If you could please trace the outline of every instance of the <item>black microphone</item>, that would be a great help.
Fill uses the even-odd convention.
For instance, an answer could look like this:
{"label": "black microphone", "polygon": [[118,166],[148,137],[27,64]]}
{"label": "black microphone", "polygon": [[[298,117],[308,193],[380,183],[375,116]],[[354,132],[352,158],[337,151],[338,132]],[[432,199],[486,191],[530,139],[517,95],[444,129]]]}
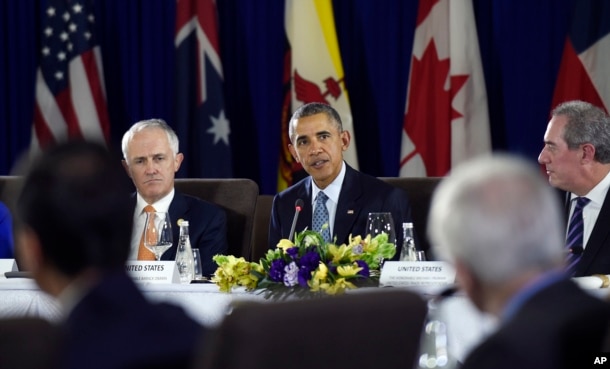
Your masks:
{"label": "black microphone", "polygon": [[296,200],[295,205],[295,212],[291,228],[289,235],[289,240],[292,240],[294,235],[296,225],[299,214],[303,208],[304,204],[303,200],[299,198],[299,199]]}

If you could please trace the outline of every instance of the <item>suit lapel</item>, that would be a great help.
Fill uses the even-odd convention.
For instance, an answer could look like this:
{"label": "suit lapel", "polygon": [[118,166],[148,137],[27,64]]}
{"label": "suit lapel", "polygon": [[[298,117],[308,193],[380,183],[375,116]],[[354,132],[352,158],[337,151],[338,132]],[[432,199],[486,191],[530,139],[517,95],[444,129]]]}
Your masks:
{"label": "suit lapel", "polygon": [[581,259],[578,264],[576,275],[585,275],[582,273],[588,269],[598,256],[610,232],[610,227],[607,226],[610,222],[610,189],[606,195],[605,199],[593,229],[590,235]]}
{"label": "suit lapel", "polygon": [[363,192],[362,185],[355,170],[348,165],[346,165],[346,172],[339,197],[333,230],[334,235],[336,235],[339,241],[347,239],[350,231],[353,227],[355,222],[358,218],[359,214],[363,207],[362,204],[362,194]]}
{"label": "suit lapel", "polygon": [[[306,228],[311,230],[312,214],[312,187],[311,182],[312,180],[310,176],[307,181],[305,181],[303,186],[299,190],[296,197],[302,199],[304,203],[303,209],[299,215],[295,229],[295,233],[301,232]],[[291,226],[293,218],[291,216],[289,227]]]}

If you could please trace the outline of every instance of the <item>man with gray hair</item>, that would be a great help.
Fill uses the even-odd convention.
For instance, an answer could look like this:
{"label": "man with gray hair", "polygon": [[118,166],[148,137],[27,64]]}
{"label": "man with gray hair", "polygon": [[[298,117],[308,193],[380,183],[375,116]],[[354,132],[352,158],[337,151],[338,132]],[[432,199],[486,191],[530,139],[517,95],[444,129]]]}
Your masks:
{"label": "man with gray hair", "polygon": [[581,101],[570,101],[558,105],[553,111],[544,136],[544,146],[537,160],[545,167],[549,182],[553,186],[566,192],[566,217],[568,221],[565,234],[567,257],[567,267],[573,276],[583,276],[595,274],[610,274],[610,226],[610,197],[608,191],[610,184],[610,120],[603,110],[589,103]]}
{"label": "man with gray hair", "polygon": [[485,368],[582,368],[589,365],[592,353],[599,352],[610,316],[609,306],[581,289],[567,277],[563,269],[564,255],[564,235],[560,205],[554,190],[547,185],[537,169],[522,159],[506,156],[488,156],[476,159],[457,167],[440,183],[432,199],[428,229],[428,233],[436,254],[455,265],[457,283],[479,310],[497,316],[500,321],[499,329],[470,353],[464,362],[462,369]]}
{"label": "man with gray hair", "polygon": [[[174,189],[174,178],[183,160],[183,154],[179,152],[179,144],[177,135],[167,123],[160,119],[150,119],[135,123],[124,135],[122,141],[123,165],[138,191],[132,198],[134,210],[134,230],[132,236],[130,259],[150,260],[155,258],[149,250],[143,248],[140,241],[146,220],[145,209],[163,212],[168,212],[174,227],[179,219],[188,220],[191,246],[200,250],[202,261],[202,276],[211,276],[217,268],[212,258],[215,254],[226,254],[228,249],[227,238],[226,214],[218,206],[200,199],[180,193]],[[175,260],[179,234],[176,228],[172,245],[162,256],[161,260]]]}

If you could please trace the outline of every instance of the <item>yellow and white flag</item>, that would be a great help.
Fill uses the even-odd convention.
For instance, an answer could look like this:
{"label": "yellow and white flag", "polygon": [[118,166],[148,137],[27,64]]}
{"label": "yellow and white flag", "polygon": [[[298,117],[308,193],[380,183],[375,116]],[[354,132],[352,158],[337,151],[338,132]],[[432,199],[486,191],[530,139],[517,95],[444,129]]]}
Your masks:
{"label": "yellow and white flag", "polygon": [[[353,128],[353,123],[348,96],[344,80],[344,73],[336,33],[331,0],[286,0],[285,17],[285,25],[290,51],[290,62],[286,66],[290,68],[290,113],[286,114],[288,119],[294,110],[305,103],[316,102],[327,103],[337,110],[341,117],[344,129],[351,133],[351,143],[348,149],[344,154],[344,158],[349,165],[358,169],[355,134]],[[278,189],[292,184],[292,177],[283,179],[295,168],[289,164],[283,176],[281,167]],[[284,121],[282,132],[282,145],[286,144],[287,134],[287,125]],[[287,153],[287,148],[281,148]],[[281,160],[280,166],[285,165]]]}

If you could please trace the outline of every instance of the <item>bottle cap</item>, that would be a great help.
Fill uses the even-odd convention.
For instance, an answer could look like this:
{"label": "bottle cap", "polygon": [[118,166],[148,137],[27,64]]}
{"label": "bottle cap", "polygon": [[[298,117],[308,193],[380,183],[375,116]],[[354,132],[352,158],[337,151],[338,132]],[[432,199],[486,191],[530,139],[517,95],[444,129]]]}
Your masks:
{"label": "bottle cap", "polygon": [[189,222],[186,220],[182,220],[182,218],[179,224],[181,226],[189,226]]}

